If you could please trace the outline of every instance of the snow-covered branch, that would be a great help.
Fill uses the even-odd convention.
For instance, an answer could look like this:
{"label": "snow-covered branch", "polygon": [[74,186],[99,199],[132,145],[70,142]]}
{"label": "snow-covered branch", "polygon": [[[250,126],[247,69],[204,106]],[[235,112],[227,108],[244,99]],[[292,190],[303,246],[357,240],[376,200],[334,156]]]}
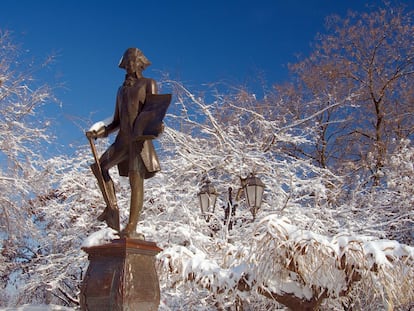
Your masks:
{"label": "snow-covered branch", "polygon": [[389,240],[382,240],[366,236],[354,236],[347,233],[342,233],[332,237],[323,236],[291,225],[288,220],[273,216],[262,219],[252,239],[251,249],[242,248],[237,251],[225,253],[221,260],[209,258],[206,253],[196,248],[189,249],[181,246],[170,247],[159,255],[160,265],[163,273],[176,280],[175,287],[181,282],[192,282],[219,295],[230,296],[242,296],[244,291],[255,291],[260,294],[276,300],[294,310],[314,310],[322,304],[325,299],[332,301],[351,297],[355,300],[365,298],[355,296],[354,288],[362,286],[365,294],[375,296],[386,306],[403,306],[414,299],[414,290],[410,284],[414,276],[414,248]]}

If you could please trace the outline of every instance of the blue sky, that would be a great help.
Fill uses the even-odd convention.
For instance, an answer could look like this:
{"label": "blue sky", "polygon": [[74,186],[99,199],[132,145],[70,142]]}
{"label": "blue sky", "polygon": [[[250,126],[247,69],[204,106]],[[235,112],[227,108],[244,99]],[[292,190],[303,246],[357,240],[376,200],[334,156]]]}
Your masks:
{"label": "blue sky", "polygon": [[145,75],[157,79],[164,73],[194,89],[205,83],[220,81],[226,81],[236,84],[253,84],[259,75],[264,76],[268,84],[283,82],[287,77],[287,64],[296,61],[298,53],[305,56],[310,52],[310,44],[318,32],[323,32],[325,18],[331,14],[346,15],[347,10],[367,11],[366,4],[377,4],[382,2],[371,0],[275,0],[237,1],[233,0],[187,1],[137,1],[104,1],[70,0],[64,1],[2,0],[0,10],[0,30],[12,30],[14,42],[22,45],[28,56],[40,61],[50,54],[58,55],[56,61],[40,78],[51,84],[64,83],[65,87],[57,90],[56,94],[64,105],[61,109],[49,110],[56,117],[56,127],[61,144],[66,145],[84,140],[83,131],[72,123],[73,117],[100,119],[112,115],[116,91],[124,76],[124,71],[117,67],[120,58],[127,47],[139,47],[153,64],[145,71]]}

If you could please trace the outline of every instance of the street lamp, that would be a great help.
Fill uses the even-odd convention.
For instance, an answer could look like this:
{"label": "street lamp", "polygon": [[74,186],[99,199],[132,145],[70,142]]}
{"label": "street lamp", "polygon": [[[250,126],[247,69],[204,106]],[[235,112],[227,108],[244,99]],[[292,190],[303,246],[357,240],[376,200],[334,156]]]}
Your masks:
{"label": "street lamp", "polygon": [[253,220],[255,219],[257,212],[260,208],[262,203],[262,199],[265,186],[263,182],[257,177],[252,173],[246,178],[241,178],[241,182],[246,198],[247,203],[253,216]]}
{"label": "street lamp", "polygon": [[211,215],[214,213],[216,200],[217,198],[217,193],[215,189],[211,184],[210,180],[208,178],[204,178],[204,183],[201,188],[198,194],[197,195],[199,199],[200,206],[202,214],[207,222],[209,222]]}
{"label": "street lamp", "polygon": [[[249,207],[255,221],[257,212],[261,206],[265,184],[257,177],[252,172],[247,178],[240,178],[241,182],[241,187],[237,193],[236,200],[239,200],[241,192],[244,192],[247,206]],[[208,223],[215,210],[215,205],[218,194],[208,178],[204,176],[203,183],[198,194],[199,202],[202,215]],[[223,206],[225,214],[224,223],[231,230],[233,226],[237,205],[232,203],[232,188],[227,189],[229,190],[227,206]]]}

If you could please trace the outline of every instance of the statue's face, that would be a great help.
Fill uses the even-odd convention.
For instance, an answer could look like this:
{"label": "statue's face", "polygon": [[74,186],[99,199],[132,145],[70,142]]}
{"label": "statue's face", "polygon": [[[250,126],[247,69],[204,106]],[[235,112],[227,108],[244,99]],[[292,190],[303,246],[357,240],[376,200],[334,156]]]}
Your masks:
{"label": "statue's face", "polygon": [[128,54],[124,56],[125,59],[123,60],[125,65],[125,69],[129,75],[130,74],[131,74],[138,71],[141,67],[140,61],[139,60],[137,56],[133,53],[129,52]]}

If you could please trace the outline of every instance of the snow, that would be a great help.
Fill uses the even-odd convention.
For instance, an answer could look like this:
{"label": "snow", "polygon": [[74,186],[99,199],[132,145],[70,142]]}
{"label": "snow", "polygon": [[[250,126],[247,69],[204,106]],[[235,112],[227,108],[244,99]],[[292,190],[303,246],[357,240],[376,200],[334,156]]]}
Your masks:
{"label": "snow", "polygon": [[310,300],[311,299],[313,294],[311,289],[308,287],[303,287],[298,284],[298,283],[291,280],[285,280],[283,283],[270,281],[268,284],[268,288],[275,292],[279,292],[290,294],[292,294],[297,297],[302,299],[304,298],[308,300]]}
{"label": "snow", "polygon": [[332,237],[323,236],[307,230],[303,230],[293,225],[291,225],[289,220],[285,218],[281,218],[274,216],[269,216],[264,219],[263,222],[268,222],[269,232],[273,234],[274,230],[277,230],[283,232],[287,239],[295,242],[314,241],[321,245],[325,246],[326,248],[334,250],[336,256],[341,257],[346,250],[360,250],[369,258],[373,258],[373,264],[382,265],[391,265],[393,259],[397,259],[409,257],[414,258],[414,248],[407,245],[401,244],[394,240],[378,239],[370,236],[358,235],[354,235],[344,232]]}
{"label": "snow", "polygon": [[119,238],[117,231],[111,228],[105,228],[95,232],[85,239],[83,243],[82,244],[82,248],[84,248],[96,246],[103,245],[115,239]]}
{"label": "snow", "polygon": [[[388,275],[387,286],[399,286],[403,283],[397,272],[399,265],[407,266],[407,272],[414,260],[414,248],[397,242],[393,240],[380,239],[369,236],[359,235],[343,232],[331,237],[304,230],[291,224],[289,220],[274,215],[263,218],[257,230],[257,237],[254,242],[250,259],[254,264],[254,276],[262,283],[266,285],[267,289],[278,294],[289,293],[301,299],[308,299],[315,295],[314,288],[324,289],[332,297],[338,297],[351,286],[350,282],[354,273],[361,275],[372,272],[378,275]],[[394,273],[396,277],[389,277]],[[301,278],[295,278],[298,274]]]}
{"label": "snow", "polygon": [[60,311],[71,311],[75,310],[74,308],[70,308],[56,305],[31,305],[27,304],[18,307],[12,308],[0,308],[0,311]]}
{"label": "snow", "polygon": [[96,131],[96,132],[100,129],[105,126],[105,123],[101,121],[95,123],[90,127],[89,131],[94,132],[92,131]]}
{"label": "snow", "polygon": [[[298,161],[284,157],[268,157],[257,150],[255,144],[240,139],[244,132],[235,125],[227,127],[214,124],[204,131],[204,124],[200,132],[209,133],[219,140],[212,143],[167,127],[160,146],[164,146],[163,172],[145,182],[146,199],[140,230],[164,249],[157,257],[162,295],[164,310],[179,310],[184,308],[171,309],[171,305],[185,303],[187,310],[206,310],[217,303],[230,304],[241,297],[251,305],[261,301],[256,289],[265,290],[279,294],[287,293],[302,299],[311,299],[325,292],[333,301],[352,286],[353,278],[362,278],[360,293],[367,292],[366,296],[391,292],[395,301],[412,298],[414,294],[409,283],[413,278],[414,249],[396,242],[363,235],[359,233],[387,236],[371,230],[355,230],[359,227],[372,226],[380,220],[389,227],[396,224],[381,216],[382,210],[372,212],[369,198],[357,205],[332,206],[327,203],[336,189],[325,184],[334,185],[340,181],[306,161]],[[100,229],[102,225],[95,222],[98,211],[88,208],[102,205],[103,201],[95,180],[88,168],[88,162],[92,157],[89,148],[80,150],[76,158],[57,158],[52,160],[43,179],[46,188],[50,186],[48,179],[51,175],[58,190],[62,189],[65,198],[45,196],[35,205],[46,222],[48,237],[39,243],[39,256],[28,265],[29,273],[22,274],[20,284],[26,285],[19,295],[24,295],[39,284],[45,284],[52,294],[58,293],[67,282],[73,287],[64,290],[77,298],[79,273],[86,270],[87,255],[79,250],[79,246],[86,248],[105,244],[118,237],[113,229]],[[214,218],[218,223],[218,232],[213,234],[200,215],[196,195],[203,171],[211,171],[212,180],[223,189],[230,185],[237,190],[240,181],[230,180],[235,174],[245,176],[254,168],[259,168],[260,174],[266,181],[266,199],[254,222],[249,211],[242,200],[237,211],[237,225],[231,232],[221,225],[222,211],[218,207]],[[115,180],[122,219],[125,223],[128,210],[129,186],[127,179]],[[299,141],[300,137],[278,134],[277,124],[272,125],[268,122],[264,124],[278,141]],[[395,186],[402,192],[412,188],[410,179],[397,175]],[[360,205],[364,211],[379,218],[359,219],[355,213]],[[30,310],[23,307],[41,310],[62,310],[51,307],[27,305],[14,310]],[[90,129],[97,130],[110,121],[98,121]],[[411,208],[411,192],[407,192],[407,206]],[[201,305],[200,309],[191,308],[191,304]],[[404,230],[404,222],[400,222],[400,231]],[[12,305],[19,297],[6,303]],[[91,231],[100,230],[85,238]],[[401,220],[407,216],[397,214]],[[406,215],[413,215],[410,208]],[[36,302],[29,298],[23,301]],[[396,165],[402,165],[395,159]],[[343,227],[350,231],[341,231]]]}
{"label": "snow", "polygon": [[103,127],[111,123],[113,119],[113,117],[112,116],[103,120],[96,122],[90,127],[89,131],[97,131]]}
{"label": "snow", "polygon": [[404,258],[409,257],[414,258],[414,248],[406,245],[401,244],[396,241],[392,240],[379,240],[377,241],[372,241],[364,243],[364,250],[367,256],[373,256],[374,262],[378,265],[387,265],[391,266],[394,259]]}

